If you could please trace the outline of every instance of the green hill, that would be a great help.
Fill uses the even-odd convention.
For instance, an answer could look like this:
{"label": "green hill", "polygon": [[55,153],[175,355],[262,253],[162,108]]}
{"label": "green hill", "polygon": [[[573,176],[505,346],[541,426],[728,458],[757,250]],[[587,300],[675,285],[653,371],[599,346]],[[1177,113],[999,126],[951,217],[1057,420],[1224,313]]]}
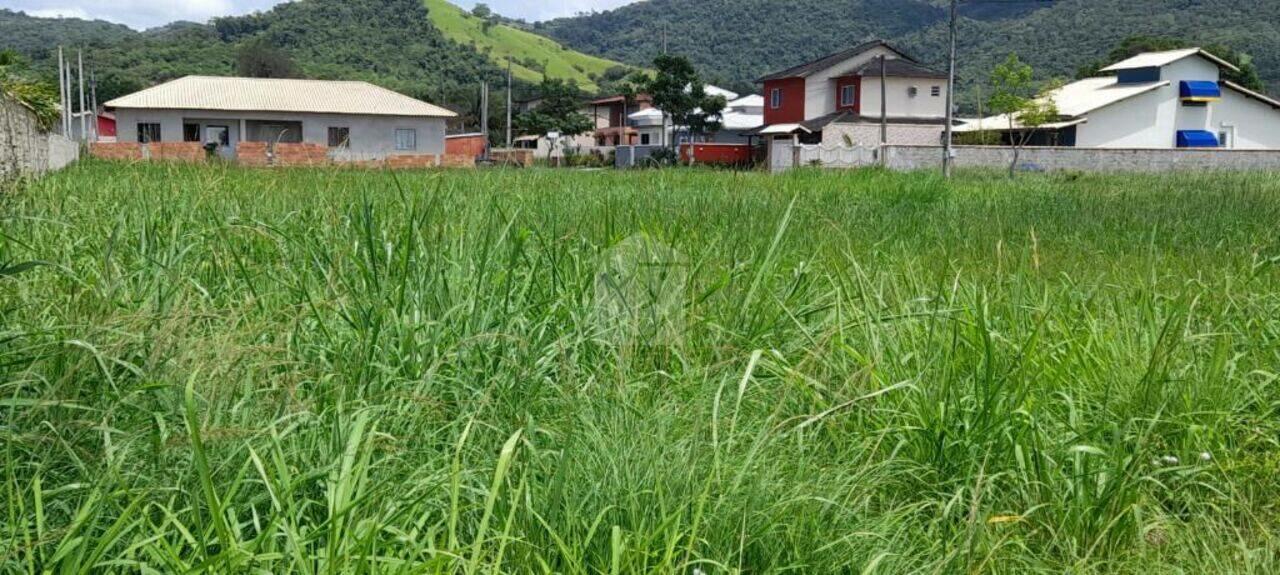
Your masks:
{"label": "green hill", "polygon": [[[648,63],[662,48],[654,39],[666,32],[672,52],[688,55],[703,72],[724,77],[729,85],[745,90],[758,75],[806,61],[876,36],[889,39],[931,65],[941,67],[945,62],[947,29],[945,1],[939,0],[649,0],[610,11],[536,24],[534,30],[560,40],[572,48],[634,64]],[[1137,35],[1176,37],[1198,45],[1222,44],[1251,55],[1272,93],[1280,93],[1280,0],[1059,0],[1052,2],[974,2],[964,6],[959,36],[961,89],[985,80],[995,63],[1014,51],[1031,63],[1042,77],[1072,76],[1079,67],[1102,58],[1126,37]]]}
{"label": "green hill", "polygon": [[487,21],[471,14],[445,0],[424,0],[432,23],[445,37],[461,44],[471,46],[502,68],[511,59],[514,76],[525,81],[538,83],[545,75],[572,81],[588,92],[595,92],[599,87],[597,82],[608,70],[622,65],[617,62],[573,51],[551,39],[501,23]]}

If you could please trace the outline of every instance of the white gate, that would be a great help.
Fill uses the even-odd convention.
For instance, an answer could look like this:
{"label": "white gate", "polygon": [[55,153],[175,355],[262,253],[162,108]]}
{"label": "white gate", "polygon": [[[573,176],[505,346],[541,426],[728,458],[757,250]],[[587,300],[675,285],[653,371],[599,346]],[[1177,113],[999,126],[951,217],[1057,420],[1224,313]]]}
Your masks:
{"label": "white gate", "polygon": [[873,147],[851,146],[843,146],[801,145],[799,158],[801,166],[812,166],[834,168],[854,168],[872,166],[878,164],[877,149]]}
{"label": "white gate", "polygon": [[796,167],[857,168],[874,166],[879,164],[878,148],[869,146],[847,146],[799,145],[797,154],[797,146],[787,140],[774,140],[770,152],[770,166],[772,171],[777,172],[783,171]]}

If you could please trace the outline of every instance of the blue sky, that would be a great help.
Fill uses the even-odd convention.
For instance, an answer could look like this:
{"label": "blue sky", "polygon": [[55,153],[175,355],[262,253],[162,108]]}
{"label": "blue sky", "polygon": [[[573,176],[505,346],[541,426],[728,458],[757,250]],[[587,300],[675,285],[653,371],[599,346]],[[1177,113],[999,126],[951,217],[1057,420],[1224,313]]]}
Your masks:
{"label": "blue sky", "polygon": [[[99,0],[0,0],[0,8],[18,10],[40,16],[61,16],[100,19],[121,23],[140,29],[162,25],[175,20],[205,21],[212,17],[263,10],[277,4],[280,0],[113,0],[106,2]],[[486,0],[487,4],[502,15],[530,20],[541,20],[583,12],[613,8],[637,0]],[[455,0],[459,4],[469,9],[477,0]]]}

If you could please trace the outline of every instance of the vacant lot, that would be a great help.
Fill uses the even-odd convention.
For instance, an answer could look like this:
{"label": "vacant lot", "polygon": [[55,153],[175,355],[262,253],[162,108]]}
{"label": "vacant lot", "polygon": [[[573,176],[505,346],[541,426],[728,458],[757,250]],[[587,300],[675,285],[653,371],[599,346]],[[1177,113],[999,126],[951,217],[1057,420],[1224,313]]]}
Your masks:
{"label": "vacant lot", "polygon": [[925,573],[1278,572],[1280,518],[1280,178],[1270,174],[1175,177],[964,175],[951,186],[930,175],[800,172],[783,177],[695,171],[597,173],[492,171],[406,174],[87,164],[0,198],[0,569],[11,572],[493,573]]}

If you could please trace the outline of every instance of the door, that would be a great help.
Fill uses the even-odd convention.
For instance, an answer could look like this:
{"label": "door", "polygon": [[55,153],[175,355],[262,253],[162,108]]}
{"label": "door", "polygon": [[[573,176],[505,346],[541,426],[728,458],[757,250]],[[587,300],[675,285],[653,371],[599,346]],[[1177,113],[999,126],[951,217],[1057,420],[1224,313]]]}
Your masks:
{"label": "door", "polygon": [[794,167],[793,139],[789,136],[784,137],[774,137],[770,143],[769,156],[771,170],[775,172],[784,171]]}
{"label": "door", "polygon": [[233,156],[234,152],[230,145],[230,134],[228,126],[214,125],[207,125],[204,131],[204,143],[207,145],[212,144],[216,145],[216,150],[219,155],[230,160]]}

